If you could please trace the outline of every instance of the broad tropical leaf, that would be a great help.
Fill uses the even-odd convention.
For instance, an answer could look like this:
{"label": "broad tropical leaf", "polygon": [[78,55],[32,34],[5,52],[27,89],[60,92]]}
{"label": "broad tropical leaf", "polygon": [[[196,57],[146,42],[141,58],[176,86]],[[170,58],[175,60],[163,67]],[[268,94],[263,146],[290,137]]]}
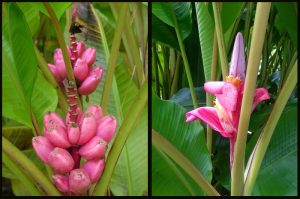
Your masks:
{"label": "broad tropical leaf", "polygon": [[[152,128],[167,139],[177,148],[190,159],[203,175],[210,181],[212,174],[212,167],[210,157],[207,150],[204,137],[204,132],[200,123],[191,123],[189,124],[185,123],[185,115],[186,110],[180,106],[170,101],[162,101],[152,93]],[[204,194],[190,177],[174,163],[170,164],[172,161],[166,161],[163,155],[161,155],[154,149],[152,156],[152,185],[153,195],[202,195]]]}
{"label": "broad tropical leaf", "polygon": [[202,3],[195,3],[197,18],[198,27],[200,44],[201,44],[201,48],[203,63],[203,68],[206,82],[207,81],[211,79],[211,66],[213,49],[214,33],[214,24],[213,20],[209,14],[208,8],[207,4],[200,2]]}

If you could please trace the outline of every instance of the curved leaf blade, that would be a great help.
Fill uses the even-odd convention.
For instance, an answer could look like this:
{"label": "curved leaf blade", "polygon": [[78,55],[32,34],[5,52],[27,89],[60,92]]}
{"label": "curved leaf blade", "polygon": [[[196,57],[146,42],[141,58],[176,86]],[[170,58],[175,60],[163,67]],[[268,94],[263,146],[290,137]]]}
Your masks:
{"label": "curved leaf blade", "polygon": [[[159,100],[153,92],[152,97],[152,128],[166,138],[184,154],[190,161],[194,163],[195,167],[210,181],[212,176],[212,167],[210,157],[206,147],[204,135],[204,131],[200,123],[195,122],[189,124],[185,123],[185,115],[186,110],[180,106],[172,102]],[[152,185],[156,187],[153,190],[153,195],[191,195],[184,184],[178,182],[177,176],[174,176],[172,172],[168,171],[170,169],[167,164],[154,154],[152,156]],[[185,172],[181,172],[192,187],[196,195],[204,195],[203,191],[199,189],[195,183]],[[169,186],[170,181],[174,186]]]}
{"label": "curved leaf blade", "polygon": [[25,100],[24,94],[20,84],[17,72],[15,67],[11,49],[5,37],[2,35],[2,58],[3,73],[2,77],[3,77],[2,81],[3,99],[2,103],[3,111],[2,115],[9,118],[17,121],[29,127],[32,127],[31,119],[29,113],[28,105]]}
{"label": "curved leaf blade", "polygon": [[28,24],[31,31],[32,37],[38,31],[40,23],[40,17],[39,12],[36,8],[31,5],[31,3],[18,2],[17,4],[22,11],[27,21],[27,25]]}
{"label": "curved leaf blade", "polygon": [[10,42],[11,47],[15,64],[17,70],[18,76],[19,81],[24,93],[25,100],[28,105],[30,104],[31,97],[37,73],[37,66],[36,68],[37,63],[35,58],[35,54],[32,41],[31,33],[29,28],[26,22],[26,20],[22,12],[15,3],[11,3],[8,7],[8,14],[9,18],[8,22]]}
{"label": "curved leaf blade", "polygon": [[56,91],[48,82],[41,73],[38,73],[33,92],[31,100],[31,104],[32,110],[36,118],[40,128],[41,130],[43,126],[43,117],[46,112],[51,111],[55,111],[58,101],[58,97]]}
{"label": "curved leaf blade", "polygon": [[202,55],[203,61],[203,67],[205,78],[206,81],[210,80],[211,76],[211,66],[213,50],[214,32],[214,24],[213,20],[210,15],[208,10],[208,6],[204,3],[200,2],[202,3],[195,3],[197,19],[198,25],[199,37]]}
{"label": "curved leaf blade", "polygon": [[172,48],[174,48],[178,50],[180,50],[179,45],[177,39],[176,33],[174,28],[163,22],[157,17],[156,16],[152,14],[152,39],[156,40]]}
{"label": "curved leaf blade", "polygon": [[155,16],[168,25],[174,27],[174,28],[178,28],[181,33],[183,40],[188,37],[191,32],[192,26],[191,7],[191,3],[187,2],[183,3],[179,3],[175,2],[169,3],[156,2],[152,4],[152,12]]}
{"label": "curved leaf blade", "polygon": [[[136,196],[143,195],[146,190],[147,192],[148,184],[148,168],[147,170],[148,162],[147,154],[148,149],[147,118],[148,120],[147,114],[148,112],[146,107],[139,119],[135,123],[135,127],[132,132],[129,136],[123,149],[115,169],[110,183],[110,187],[114,195],[132,195]],[[138,92],[138,90],[136,86],[132,80],[130,75],[124,66],[125,65],[119,65],[116,69],[116,76],[118,91],[120,99],[120,105],[121,113],[118,112],[119,118],[123,118],[130,110],[130,106]]]}
{"label": "curved leaf blade", "polygon": [[[59,20],[64,13],[67,8],[73,4],[70,2],[64,3],[66,2],[51,2],[48,4],[50,4],[58,19]],[[49,15],[46,9],[43,4],[44,3],[40,3],[36,2],[35,3],[31,3],[31,5],[47,16],[49,17]]]}
{"label": "curved leaf blade", "polygon": [[297,38],[297,27],[298,21],[297,14],[297,10],[295,2],[277,2],[279,3],[274,3],[278,11],[275,22],[275,26],[280,26],[280,25],[284,27],[288,33],[293,43],[296,47],[297,48],[298,41]]}
{"label": "curved leaf blade", "polygon": [[[261,166],[252,194],[256,196],[271,196],[286,196],[297,195],[297,148],[297,105],[294,104],[286,106],[286,107],[279,120],[275,129],[268,148]],[[257,132],[247,145],[246,152],[249,156],[253,149],[260,133]],[[256,121],[256,125],[264,121],[264,118],[267,118],[266,110],[272,110],[268,107],[260,111],[256,116],[256,117],[261,119]],[[258,130],[261,131],[262,127]]]}

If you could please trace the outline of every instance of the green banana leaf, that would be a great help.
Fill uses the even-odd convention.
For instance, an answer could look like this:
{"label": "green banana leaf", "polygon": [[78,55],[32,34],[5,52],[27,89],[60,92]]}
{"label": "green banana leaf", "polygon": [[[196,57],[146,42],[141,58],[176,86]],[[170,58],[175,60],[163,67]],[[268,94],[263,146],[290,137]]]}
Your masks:
{"label": "green banana leaf", "polygon": [[[160,100],[152,91],[152,128],[166,138],[190,160],[192,161],[202,174],[206,177],[208,181],[211,181],[212,173],[212,168],[210,156],[207,150],[204,135],[204,131],[200,123],[194,122],[189,124],[185,122],[185,116],[186,110],[174,102]],[[186,173],[167,157],[163,153],[159,153],[152,145],[152,192],[154,196],[169,195],[175,196],[180,195],[204,195],[204,193]]]}

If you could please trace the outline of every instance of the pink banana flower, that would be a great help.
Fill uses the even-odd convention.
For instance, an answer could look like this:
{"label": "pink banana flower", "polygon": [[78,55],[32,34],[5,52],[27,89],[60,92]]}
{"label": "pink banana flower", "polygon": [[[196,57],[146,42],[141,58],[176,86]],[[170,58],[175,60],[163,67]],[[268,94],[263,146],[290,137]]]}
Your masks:
{"label": "pink banana flower", "polygon": [[[244,88],[244,84],[246,72],[246,65],[245,60],[243,38],[241,33],[238,33],[235,40],[232,56],[230,68],[229,76],[226,77],[225,81],[214,81],[208,82],[204,84],[204,90],[208,93],[216,95],[215,106],[213,107],[201,107],[186,113],[186,122],[190,122],[199,119],[203,121],[208,124],[211,128],[218,132],[224,137],[229,139],[230,143],[230,167],[232,167],[234,155],[234,147],[236,140],[239,121],[241,109],[241,105],[243,96]],[[263,88],[256,88],[254,95],[252,110],[253,111],[257,104],[262,101],[270,98],[267,89]]]}

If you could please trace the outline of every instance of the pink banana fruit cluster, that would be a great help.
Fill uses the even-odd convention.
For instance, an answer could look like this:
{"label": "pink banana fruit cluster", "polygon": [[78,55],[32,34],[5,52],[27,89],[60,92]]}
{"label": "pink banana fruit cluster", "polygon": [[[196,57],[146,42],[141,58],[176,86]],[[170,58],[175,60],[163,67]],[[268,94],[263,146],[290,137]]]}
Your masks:
{"label": "pink banana fruit cluster", "polygon": [[[77,53],[75,55],[71,51],[70,47],[68,47],[68,52],[69,56],[73,58],[74,63],[73,70],[74,76],[76,80],[78,91],[80,95],[88,95],[95,91],[102,77],[103,69],[99,66],[93,68],[93,65],[96,59],[96,49],[92,48],[85,48],[85,44],[79,41],[75,43]],[[60,48],[55,50],[54,57],[54,64],[48,64],[49,69],[57,81],[61,86],[63,81],[66,77],[67,72],[62,53],[62,51]]]}
{"label": "pink banana fruit cluster", "polygon": [[[102,174],[105,164],[105,155],[108,143],[111,141],[115,133],[117,123],[115,118],[109,115],[103,116],[101,107],[94,105],[92,105],[83,113],[80,108],[77,108],[78,117],[76,122],[71,122],[67,113],[66,122],[54,112],[50,112],[44,115],[44,131],[43,136],[37,136],[32,139],[32,144],[35,151],[39,158],[53,169],[54,173],[52,179],[57,188],[65,195],[80,195],[84,193],[89,189],[90,185],[98,181]],[[86,160],[80,168],[80,159],[82,158]]]}

